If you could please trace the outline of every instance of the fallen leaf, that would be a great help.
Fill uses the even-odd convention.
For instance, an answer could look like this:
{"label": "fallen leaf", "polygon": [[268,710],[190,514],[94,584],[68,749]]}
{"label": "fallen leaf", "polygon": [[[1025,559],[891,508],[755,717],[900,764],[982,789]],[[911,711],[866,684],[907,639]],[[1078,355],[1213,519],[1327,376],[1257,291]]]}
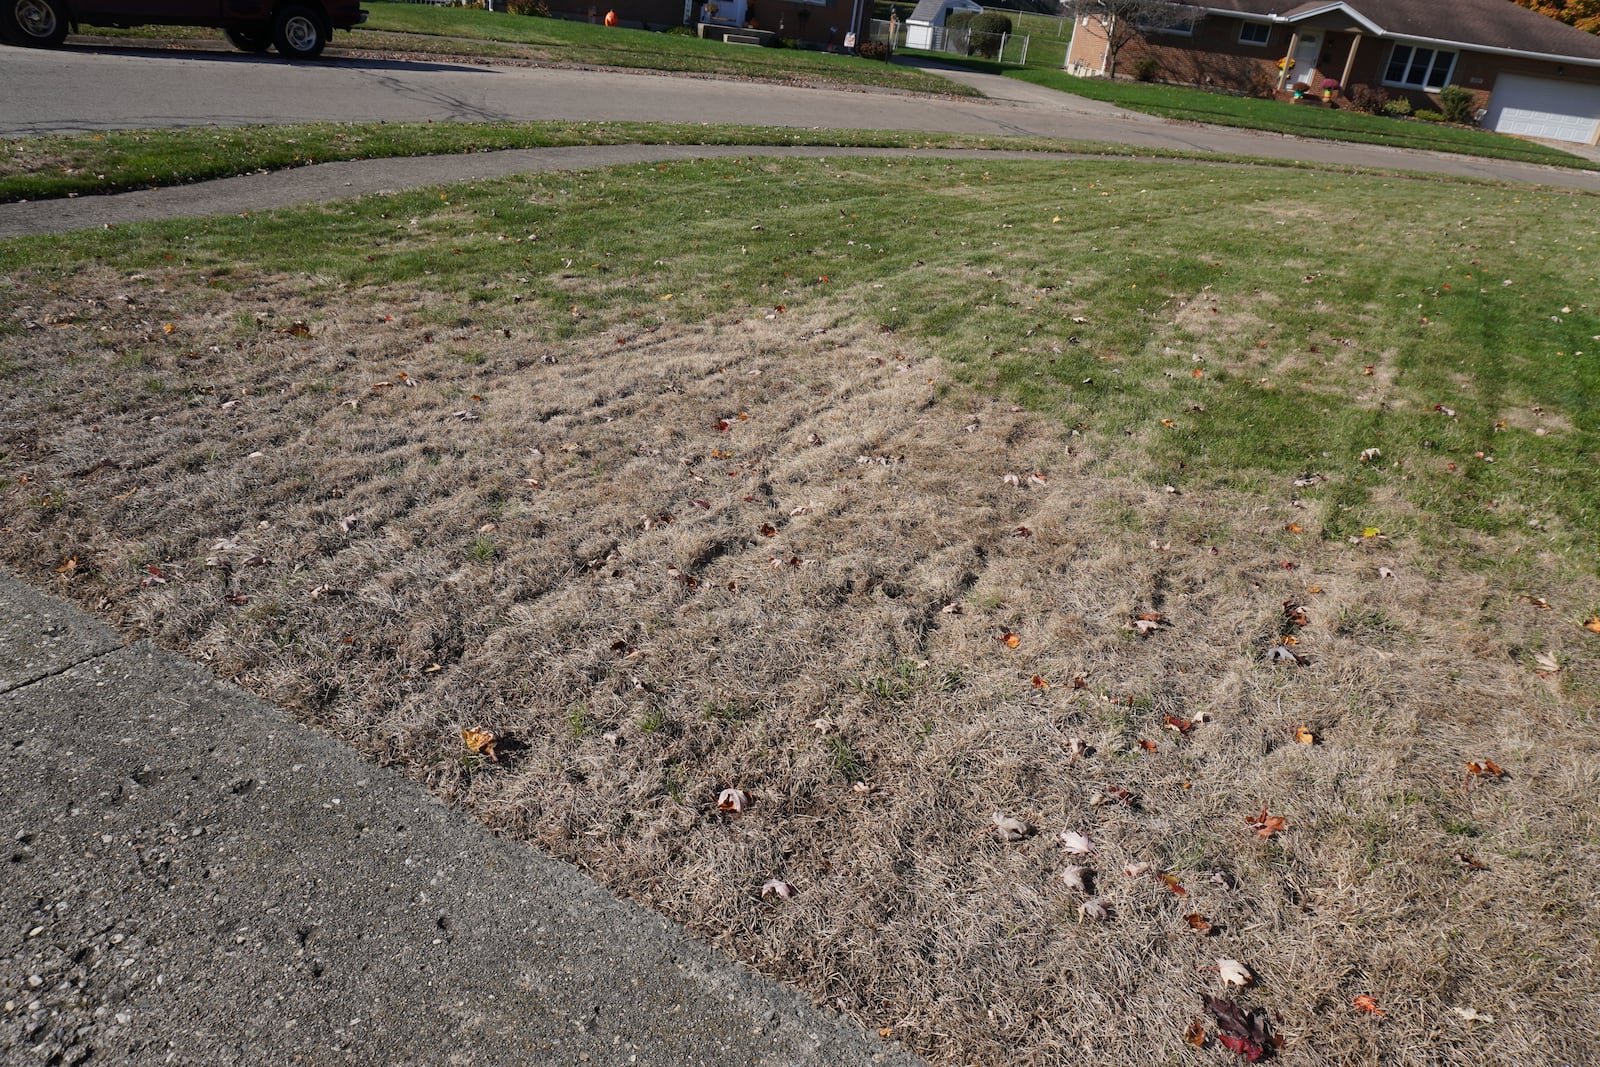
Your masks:
{"label": "fallen leaf", "polygon": [[1049,689],[1049,682],[1040,675],[1034,675],[1031,679],[1031,683],[1034,688],[1043,689]]}
{"label": "fallen leaf", "polygon": [[1133,877],[1138,877],[1150,872],[1151,868],[1151,864],[1144,862],[1129,862],[1124,868],[1123,872],[1126,876]]}
{"label": "fallen leaf", "polygon": [[1544,610],[1552,610],[1551,606],[1547,600],[1543,598],[1529,594],[1522,594],[1519,599]]}
{"label": "fallen leaf", "polygon": [[1159,749],[1155,742],[1145,739],[1140,739],[1138,743],[1141,749],[1147,753],[1156,753]]}
{"label": "fallen leaf", "polygon": [[1094,921],[1105,921],[1109,919],[1109,911],[1099,898],[1092,898],[1080,904],[1078,908],[1078,922],[1082,922],[1086,919]]}
{"label": "fallen leaf", "polygon": [[1283,601],[1282,605],[1283,615],[1286,621],[1293,625],[1301,627],[1309,626],[1309,618],[1303,606],[1296,603],[1292,599]]}
{"label": "fallen leaf", "polygon": [[1207,1040],[1206,1030],[1202,1021],[1196,1019],[1183,1034],[1185,1042],[1196,1048],[1204,1048]]}
{"label": "fallen leaf", "polygon": [[1379,567],[1377,572],[1380,579],[1385,579],[1398,580],[1394,571],[1387,567]]}
{"label": "fallen leaf", "polygon": [[1291,522],[1286,527],[1287,532],[1294,534],[1300,534],[1304,533],[1304,529],[1300,524]]}
{"label": "fallen leaf", "polygon": [[1163,884],[1174,894],[1180,897],[1186,897],[1189,893],[1182,885],[1180,879],[1175,875],[1171,873],[1162,873],[1159,877]]}
{"label": "fallen leaf", "polygon": [[1008,648],[1015,649],[1019,647],[1020,643],[1020,637],[1016,634],[1011,632],[1007,632],[996,639]]}
{"label": "fallen leaf", "polygon": [[1495,1021],[1495,1017],[1485,1013],[1481,1013],[1470,1007],[1455,1006],[1451,1008],[1452,1013],[1464,1020],[1470,1022],[1480,1022],[1491,1024]]}
{"label": "fallen leaf", "polygon": [[1360,454],[1359,461],[1365,463],[1373,459],[1381,457],[1381,451],[1376,447],[1364,449]]}
{"label": "fallen leaf", "polygon": [[1482,762],[1468,761],[1466,765],[1468,777],[1503,777],[1507,773],[1502,768],[1491,760],[1485,760]]}
{"label": "fallen leaf", "polygon": [[991,817],[991,829],[1002,842],[1014,842],[1022,840],[1030,834],[1032,827],[1025,821],[996,811]]}
{"label": "fallen leaf", "polygon": [[1482,870],[1487,869],[1487,865],[1477,858],[1459,851],[1453,854],[1453,858],[1462,866],[1473,870]]}
{"label": "fallen leaf", "polygon": [[1299,666],[1307,665],[1307,660],[1293,651],[1290,647],[1282,644],[1271,647],[1267,656],[1268,662],[1274,663],[1281,662],[1291,662]]}
{"label": "fallen leaf", "polygon": [[1085,867],[1077,865],[1068,865],[1061,874],[1061,880],[1068,888],[1086,893],[1090,892],[1089,880],[1092,876],[1092,871]]}
{"label": "fallen leaf", "polygon": [[776,535],[777,529],[770,524],[762,524],[758,532],[764,537],[772,537]]}
{"label": "fallen leaf", "polygon": [[775,878],[766,880],[761,887],[760,893],[762,897],[774,896],[783,900],[791,899],[794,893],[794,886],[784,881]]}
{"label": "fallen leaf", "polygon": [[67,575],[69,576],[76,572],[80,564],[76,556],[67,557],[55,570],[55,573]]}
{"label": "fallen leaf", "polygon": [[1184,916],[1185,921],[1195,930],[1203,935],[1208,934],[1212,930],[1212,925],[1201,913],[1190,913]]}
{"label": "fallen leaf", "polygon": [[1079,737],[1073,737],[1068,740],[1067,746],[1069,750],[1074,758],[1081,756],[1086,755],[1089,750],[1089,745],[1085,740]]}
{"label": "fallen leaf", "polygon": [[1268,810],[1264,805],[1259,814],[1247,819],[1247,824],[1256,829],[1257,836],[1262,839],[1268,839],[1278,832],[1286,830],[1286,818],[1281,816],[1273,816],[1268,814]]}
{"label": "fallen leaf", "polygon": [[1061,832],[1060,837],[1063,847],[1070,855],[1087,855],[1094,852],[1094,847],[1091,840],[1085,835],[1079,832],[1070,830]]}
{"label": "fallen leaf", "polygon": [[463,743],[469,752],[487,757],[490,761],[498,762],[496,747],[501,741],[500,735],[490,729],[462,727],[460,731]]}
{"label": "fallen leaf", "polygon": [[1165,727],[1174,731],[1181,735],[1185,735],[1193,728],[1193,722],[1189,720],[1179,719],[1169,713],[1165,715]]}
{"label": "fallen leaf", "polygon": [[1299,726],[1295,729],[1294,738],[1297,743],[1308,745],[1313,745],[1316,741],[1316,737],[1314,733],[1304,726]]}
{"label": "fallen leaf", "polygon": [[742,813],[751,801],[751,795],[739,788],[727,788],[720,792],[717,799],[717,808],[723,811],[734,813]]}
{"label": "fallen leaf", "polygon": [[1203,1002],[1216,1018],[1219,1025],[1218,1040],[1231,1051],[1252,1063],[1261,1059],[1273,1042],[1269,1029],[1269,1021],[1264,1011],[1247,1012],[1232,1001],[1222,997],[1204,996]]}
{"label": "fallen leaf", "polygon": [[1352,1002],[1354,1006],[1365,1012],[1381,1017],[1386,1015],[1385,1011],[1381,1009],[1370,995],[1363,994],[1355,997]]}
{"label": "fallen leaf", "polygon": [[1542,650],[1533,652],[1533,659],[1540,669],[1554,673],[1562,670],[1562,665],[1554,654]]}
{"label": "fallen leaf", "polygon": [[1590,632],[1600,633],[1600,613],[1591,617],[1583,623],[1583,627]]}
{"label": "fallen leaf", "polygon": [[1223,984],[1242,988],[1250,985],[1254,982],[1254,977],[1250,970],[1238,960],[1230,958],[1218,958],[1218,965],[1219,977]]}
{"label": "fallen leaf", "polygon": [[1087,688],[1087,677],[1085,673],[1080,672],[1075,674],[1072,680],[1072,687],[1075,691]]}

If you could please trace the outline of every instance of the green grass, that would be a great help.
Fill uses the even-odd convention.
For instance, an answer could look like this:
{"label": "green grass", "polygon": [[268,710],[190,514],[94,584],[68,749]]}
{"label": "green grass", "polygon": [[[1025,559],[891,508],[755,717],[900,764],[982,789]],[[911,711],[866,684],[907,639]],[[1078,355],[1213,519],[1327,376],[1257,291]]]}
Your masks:
{"label": "green grass", "polygon": [[[624,144],[662,144],[900,148],[1001,148],[1034,151],[1074,151],[1099,154],[1132,154],[1132,149],[1096,142],[1067,142],[1043,138],[998,137],[863,130],[806,130],[789,128],[619,122],[431,123],[320,123],[279,126],[139,130],[24,138],[0,143],[0,202],[99,194],[187,183],[335,161],[455,154],[529,148]],[[1195,154],[1173,152],[1176,158]]]}
{"label": "green grass", "polygon": [[1155,115],[1187,121],[1248,128],[1320,139],[1446,152],[1585,169],[1597,169],[1597,165],[1558,149],[1474,129],[1371,115],[1344,108],[1334,109],[1228,95],[1189,87],[1075,77],[1064,72],[1009,68],[1002,73],[1031,83]]}
{"label": "green grass", "polygon": [[[542,322],[552,338],[665,318],[691,322],[785,305],[790,314],[847,300],[849,312],[935,349],[963,382],[1002,392],[1076,429],[1106,468],[1194,494],[1225,486],[1318,501],[1324,537],[1359,537],[1365,527],[1465,551],[1475,535],[1520,535],[1567,548],[1591,544],[1600,516],[1600,359],[1599,197],[1439,181],[1140,163],[850,160],[728,160],[619,167],[576,181],[564,174],[413,193],[239,218],[118,228],[108,233],[13,240],[0,249],[0,272],[97,259],[132,274],[157,264],[186,276],[215,278],[248,261],[256,270],[317,278],[342,291],[411,283],[472,297],[471,315],[485,324]],[[752,230],[753,203],[783,223]],[[1290,482],[1315,472],[1330,479],[1298,489]]]}

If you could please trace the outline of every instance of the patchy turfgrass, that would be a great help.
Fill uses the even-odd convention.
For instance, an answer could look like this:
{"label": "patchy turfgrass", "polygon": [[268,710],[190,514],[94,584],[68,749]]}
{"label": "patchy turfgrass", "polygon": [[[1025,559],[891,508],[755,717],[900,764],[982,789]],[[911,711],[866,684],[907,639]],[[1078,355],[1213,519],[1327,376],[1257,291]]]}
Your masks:
{"label": "patchy turfgrass", "polygon": [[[1580,626],[1600,604],[1592,546],[1595,376],[1576,351],[1599,331],[1581,264],[1593,232],[1592,198],[1367,177],[1306,184],[1281,175],[1113,164],[991,165],[747,160],[538,177],[277,214],[0,244],[13,309],[1,325],[0,527],[6,565],[172,647],[412,774],[505,832],[527,838],[942,1063],[1219,1062],[1186,1042],[1225,957],[1255,973],[1240,1002],[1269,1011],[1287,1063],[1581,1062],[1598,1028],[1596,637]],[[1106,921],[1078,921],[1087,894],[1063,885],[1061,831],[1085,832]],[[494,761],[464,745],[463,727],[499,734]],[[998,812],[1034,830],[1008,844],[990,829]],[[750,794],[742,814],[718,810],[724,789]],[[790,900],[760,894],[769,878],[794,886]]]}

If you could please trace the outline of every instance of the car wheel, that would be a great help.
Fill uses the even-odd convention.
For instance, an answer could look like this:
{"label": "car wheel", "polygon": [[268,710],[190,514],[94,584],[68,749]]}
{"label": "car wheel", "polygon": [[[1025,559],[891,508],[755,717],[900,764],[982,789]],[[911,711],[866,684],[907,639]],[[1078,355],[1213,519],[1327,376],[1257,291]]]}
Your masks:
{"label": "car wheel", "polygon": [[[317,57],[323,51],[329,36],[328,24],[320,12],[310,7],[299,5],[289,5],[279,9],[274,19],[272,37],[275,48],[284,58],[299,59],[309,59]],[[16,0],[19,4],[25,0]]]}
{"label": "car wheel", "polygon": [[48,48],[60,46],[68,31],[68,17],[64,4],[59,0],[0,0],[0,31],[17,44],[34,47]]}
{"label": "car wheel", "polygon": [[272,47],[273,41],[271,33],[266,27],[237,28],[231,27],[224,29],[225,37],[239,50],[250,53],[262,53]]}

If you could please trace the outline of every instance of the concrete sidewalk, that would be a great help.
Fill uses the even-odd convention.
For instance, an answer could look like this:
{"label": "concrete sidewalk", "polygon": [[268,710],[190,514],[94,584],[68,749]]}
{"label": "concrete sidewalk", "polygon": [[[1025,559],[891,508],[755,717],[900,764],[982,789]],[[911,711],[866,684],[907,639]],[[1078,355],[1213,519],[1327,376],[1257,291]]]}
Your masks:
{"label": "concrete sidewalk", "polygon": [[143,1064],[500,1064],[913,1065],[918,1061],[844,1019],[817,1012],[799,993],[742,972],[674,924],[614,897],[584,876],[518,842],[502,840],[416,786],[192,665],[142,642],[124,646],[115,633],[82,613],[0,573],[0,715],[6,743],[0,798],[7,865],[0,891],[0,1062]]}

